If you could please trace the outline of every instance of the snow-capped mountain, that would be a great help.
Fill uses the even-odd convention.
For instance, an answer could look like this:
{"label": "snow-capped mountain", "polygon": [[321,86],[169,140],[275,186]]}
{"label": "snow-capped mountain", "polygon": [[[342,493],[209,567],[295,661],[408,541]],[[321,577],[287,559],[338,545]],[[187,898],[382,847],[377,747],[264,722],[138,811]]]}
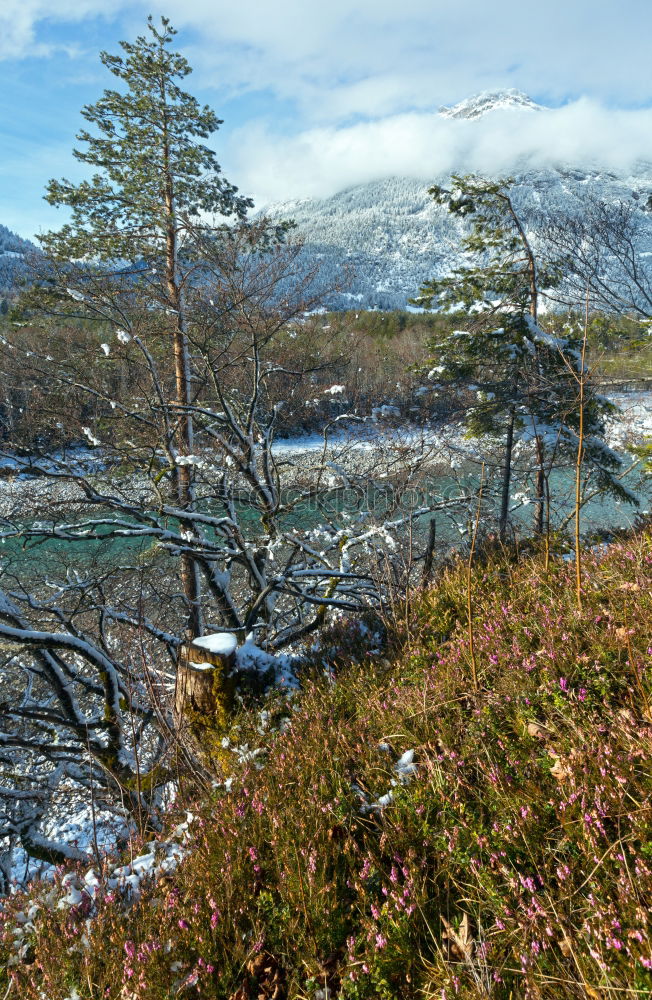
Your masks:
{"label": "snow-capped mountain", "polygon": [[[459,261],[460,223],[434,204],[427,191],[434,182],[446,183],[447,177],[391,177],[351,187],[327,198],[309,198],[275,203],[264,210],[273,218],[293,219],[306,242],[305,257],[308,263],[319,262],[324,289],[340,288],[326,296],[331,308],[403,308],[427,278],[447,272]],[[530,163],[522,163],[510,171],[515,180],[513,198],[527,219],[528,212],[564,210],[588,192],[607,200],[639,198],[642,205],[652,189],[652,164],[642,164],[628,175],[602,169],[596,164],[589,168],[568,164],[537,169]],[[507,90],[481,94],[439,111],[443,117],[473,122],[497,112],[544,114],[548,110],[517,90]],[[652,221],[650,217],[650,246],[645,249],[652,249]],[[465,164],[460,164],[459,172],[465,172]]]}
{"label": "snow-capped mountain", "polygon": [[[335,309],[358,308],[403,309],[428,278],[446,273],[459,262],[462,224],[433,202],[427,190],[434,183],[446,183],[448,176],[389,176],[342,190],[328,197],[289,200],[269,205],[262,211],[275,220],[293,219],[305,243],[303,258],[307,271],[318,262],[325,304]],[[570,163],[541,166],[532,158],[515,163],[507,172],[516,179],[512,194],[527,223],[528,213],[566,211],[589,193],[608,201],[636,199],[644,205],[652,191],[652,163],[643,163],[626,173],[616,173],[595,163],[588,166]],[[468,136],[490,124],[492,115],[503,126],[518,128],[529,115],[544,116],[552,112],[517,89],[482,93],[440,110],[439,115]],[[11,292],[25,271],[25,258],[34,247],[0,225],[0,299]],[[649,244],[641,248],[652,258],[652,212],[642,218],[649,227]],[[457,172],[469,172],[468,153],[461,152]],[[492,139],[494,132],[487,131],[483,140]]]}
{"label": "snow-capped mountain", "polygon": [[444,106],[439,109],[439,114],[443,117],[451,119],[477,119],[490,112],[498,110],[541,111],[545,110],[544,106],[538,104],[531,100],[526,94],[514,89],[508,89],[491,92],[487,91],[471,97],[453,106]]}

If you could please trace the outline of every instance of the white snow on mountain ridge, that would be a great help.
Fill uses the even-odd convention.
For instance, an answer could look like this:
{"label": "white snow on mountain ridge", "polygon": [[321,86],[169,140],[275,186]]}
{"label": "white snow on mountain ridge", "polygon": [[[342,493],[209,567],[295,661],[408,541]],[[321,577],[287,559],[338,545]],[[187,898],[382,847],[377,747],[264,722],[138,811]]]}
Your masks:
{"label": "white snow on mountain ridge", "polygon": [[[273,218],[292,218],[306,243],[305,256],[310,263],[320,263],[325,288],[339,283],[344,289],[327,300],[333,308],[404,308],[426,278],[447,272],[460,262],[461,224],[433,202],[427,190],[434,183],[445,183],[449,177],[424,177],[392,176],[349,187],[329,197],[297,199],[271,204],[264,211]],[[652,188],[652,163],[640,163],[628,171],[606,170],[597,163],[579,166],[571,164],[539,165],[522,156],[509,172],[516,179],[512,196],[526,219],[531,212],[577,209],[586,193],[610,201],[636,199],[643,204]],[[524,119],[550,111],[516,90],[484,93],[441,111],[440,116],[453,119],[464,128],[473,129],[478,120],[493,114],[513,115],[515,129]],[[466,173],[471,168],[460,159],[455,172]],[[649,244],[642,249],[652,251],[652,217]]]}
{"label": "white snow on mountain ridge", "polygon": [[439,109],[439,116],[450,119],[476,119],[496,110],[541,111],[546,110],[544,106],[537,104],[527,95],[515,89],[488,91],[473,96],[453,106],[444,106]]}
{"label": "white snow on mountain ridge", "polygon": [[0,224],[0,300],[3,295],[12,289],[18,279],[22,277],[25,271],[27,255],[34,250],[33,245],[19,237],[4,226]]}

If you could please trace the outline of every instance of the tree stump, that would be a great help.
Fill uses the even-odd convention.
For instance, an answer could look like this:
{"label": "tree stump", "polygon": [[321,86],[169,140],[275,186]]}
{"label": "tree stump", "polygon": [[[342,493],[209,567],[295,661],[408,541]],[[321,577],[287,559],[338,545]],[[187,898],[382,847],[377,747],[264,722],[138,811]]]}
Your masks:
{"label": "tree stump", "polygon": [[235,683],[233,673],[235,662],[236,638],[227,632],[196,639],[179,647],[176,679],[174,713],[177,730],[183,742],[208,770],[218,769],[223,755],[222,740],[227,731],[234,705]]}

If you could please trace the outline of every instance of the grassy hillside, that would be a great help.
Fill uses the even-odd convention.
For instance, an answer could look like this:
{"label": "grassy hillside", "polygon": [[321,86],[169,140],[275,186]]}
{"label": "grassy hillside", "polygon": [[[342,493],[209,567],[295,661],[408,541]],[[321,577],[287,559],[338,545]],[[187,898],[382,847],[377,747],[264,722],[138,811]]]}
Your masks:
{"label": "grassy hillside", "polygon": [[254,710],[243,714],[231,735],[233,779],[195,802],[191,852],[175,871],[128,903],[109,890],[99,896],[93,919],[89,900],[57,909],[56,892],[35,889],[28,901],[16,895],[2,915],[0,954],[4,963],[15,953],[17,939],[29,945],[10,970],[14,997],[55,1000],[198,998],[442,998],[612,998],[652,996],[652,683],[652,533],[647,532],[586,556],[584,610],[575,609],[573,566],[557,560],[546,573],[539,555],[489,557],[473,574],[472,615],[480,690],[471,687],[464,566],[452,566],[432,590],[415,594],[381,657],[357,628],[342,623],[327,639],[327,677],[318,661],[290,713],[280,702],[268,705],[272,726]]}

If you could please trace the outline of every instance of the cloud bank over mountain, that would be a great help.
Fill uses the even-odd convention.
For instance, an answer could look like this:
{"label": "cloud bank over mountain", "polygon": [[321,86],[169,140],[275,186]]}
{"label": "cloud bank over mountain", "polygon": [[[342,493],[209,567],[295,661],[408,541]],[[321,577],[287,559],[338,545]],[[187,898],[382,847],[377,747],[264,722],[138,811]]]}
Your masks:
{"label": "cloud bank over mountain", "polygon": [[398,176],[435,180],[456,171],[503,175],[530,168],[563,165],[630,173],[652,161],[652,109],[626,111],[609,109],[585,97],[561,108],[533,111],[525,107],[499,107],[479,117],[446,117],[436,112],[416,112],[389,116],[378,121],[360,122],[343,127],[317,127],[281,141],[269,125],[247,125],[231,134],[226,152],[232,174],[240,179],[241,189],[251,191],[259,204],[292,198],[329,196],[347,187],[386,177]]}
{"label": "cloud bank over mountain", "polygon": [[[430,178],[455,169],[505,173],[521,163],[575,162],[631,170],[637,161],[651,159],[652,87],[648,70],[652,12],[649,0],[622,0],[617,4],[561,0],[523,6],[522,0],[406,0],[398,6],[393,0],[332,0],[327,4],[297,0],[165,0],[165,13],[179,30],[178,44],[196,70],[187,87],[226,119],[214,145],[227,175],[260,203],[299,196],[326,195],[347,186],[393,175]],[[60,222],[40,200],[49,176],[76,175],[71,153],[81,108],[114,82],[99,66],[98,49],[117,50],[119,38],[131,39],[143,31],[150,0],[0,0],[0,137],[4,159],[1,168],[0,217],[25,235]],[[437,116],[437,108],[483,90],[516,87],[554,110],[520,121],[513,112],[494,111],[491,121],[447,121]]]}

